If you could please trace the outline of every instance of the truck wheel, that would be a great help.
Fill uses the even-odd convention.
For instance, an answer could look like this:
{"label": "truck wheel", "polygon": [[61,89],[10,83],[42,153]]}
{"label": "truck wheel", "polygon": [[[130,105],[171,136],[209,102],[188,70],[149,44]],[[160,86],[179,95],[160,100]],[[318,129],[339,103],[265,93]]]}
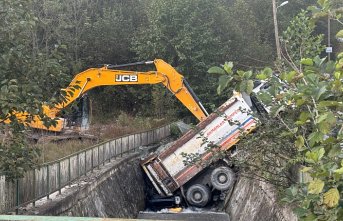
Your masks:
{"label": "truck wheel", "polygon": [[192,185],[187,191],[186,196],[187,200],[191,205],[199,207],[203,207],[207,205],[207,204],[211,198],[211,193],[208,187],[204,185],[200,184],[194,184],[196,185]]}
{"label": "truck wheel", "polygon": [[219,167],[213,170],[211,174],[211,183],[215,189],[222,191],[227,190],[233,185],[235,177],[234,173],[230,168],[223,166],[221,167]]}

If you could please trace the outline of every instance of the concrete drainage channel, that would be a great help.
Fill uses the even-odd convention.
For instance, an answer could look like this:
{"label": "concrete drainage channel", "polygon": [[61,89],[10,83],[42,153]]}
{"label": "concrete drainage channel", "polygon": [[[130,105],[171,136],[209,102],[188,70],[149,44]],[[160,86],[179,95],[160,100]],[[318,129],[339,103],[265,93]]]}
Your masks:
{"label": "concrete drainage channel", "polygon": [[[199,211],[184,208],[183,212],[175,214],[171,213],[166,209],[158,212],[151,212],[151,208],[146,208],[147,193],[150,191],[146,186],[146,181],[142,170],[139,163],[142,155],[157,149],[158,145],[141,147],[141,153],[133,153],[110,163],[105,164],[104,166],[74,183],[70,187],[63,189],[62,194],[52,196],[50,200],[44,199],[37,201],[35,207],[31,205],[20,208],[20,214],[25,215],[54,216],[93,217],[111,217],[127,219],[164,220],[211,220],[226,221],[230,220],[235,221],[248,221],[271,220],[279,221],[296,220],[289,209],[278,206],[272,189],[266,184],[241,178],[238,179],[232,193],[230,198],[223,204],[221,213],[212,212],[215,208],[209,208]],[[66,220],[74,220],[72,219],[66,218]]]}
{"label": "concrete drainage channel", "polygon": [[[63,189],[61,194],[52,194],[49,200],[45,198],[36,202],[35,207],[31,204],[20,208],[20,215],[61,216],[86,217],[102,217],[131,218],[161,220],[202,220],[228,220],[227,214],[223,213],[218,215],[212,212],[207,214],[196,212],[186,212],[178,214],[155,212],[143,212],[147,210],[146,205],[147,190],[145,177],[139,164],[141,155],[155,150],[161,145],[150,145],[152,146],[141,147],[141,153],[133,153],[110,163],[106,164],[98,170],[94,170],[94,172],[83,177],[79,180],[68,187]],[[165,144],[172,140],[166,140],[161,144]]]}

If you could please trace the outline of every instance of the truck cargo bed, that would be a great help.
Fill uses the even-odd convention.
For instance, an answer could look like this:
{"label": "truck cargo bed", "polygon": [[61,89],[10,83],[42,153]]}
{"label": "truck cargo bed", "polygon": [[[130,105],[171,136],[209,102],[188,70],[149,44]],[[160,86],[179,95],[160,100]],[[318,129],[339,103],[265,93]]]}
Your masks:
{"label": "truck cargo bed", "polygon": [[[186,183],[204,169],[204,165],[211,163],[215,151],[230,149],[239,140],[239,136],[244,132],[248,132],[256,127],[256,120],[251,114],[251,109],[241,96],[238,94],[231,98],[210,115],[203,121],[198,124],[195,128],[190,130],[171,146],[165,149],[158,154],[153,155],[141,162],[142,167],[161,196],[171,196],[175,191]],[[183,154],[197,156],[202,164],[185,165]]]}

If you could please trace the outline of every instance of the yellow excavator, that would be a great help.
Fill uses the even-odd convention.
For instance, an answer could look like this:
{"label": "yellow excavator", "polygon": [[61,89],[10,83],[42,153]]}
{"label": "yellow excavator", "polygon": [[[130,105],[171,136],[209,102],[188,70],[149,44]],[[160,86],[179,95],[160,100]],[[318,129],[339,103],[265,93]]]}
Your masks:
{"label": "yellow excavator", "polygon": [[[63,102],[56,104],[53,108],[43,105],[43,112],[49,117],[57,120],[55,126],[46,127],[39,116],[34,116],[32,121],[31,121],[25,125],[32,128],[45,130],[53,132],[62,132],[64,128],[65,122],[65,118],[56,118],[59,112],[84,94],[84,93],[93,88],[101,86],[120,85],[154,84],[161,83],[168,89],[181,101],[183,105],[187,107],[196,118],[200,121],[204,120],[209,115],[183,76],[174,69],[171,65],[160,59],[155,59],[154,61],[130,63],[131,64],[115,65],[105,65],[100,68],[90,68],[76,75],[67,88],[63,89],[66,93],[67,97]],[[135,71],[115,70],[115,68],[119,68],[140,65],[148,65],[153,63],[156,67],[156,71],[141,72]],[[16,117],[24,122],[26,121],[28,114],[26,113],[17,113]],[[74,86],[78,84],[78,88]]]}

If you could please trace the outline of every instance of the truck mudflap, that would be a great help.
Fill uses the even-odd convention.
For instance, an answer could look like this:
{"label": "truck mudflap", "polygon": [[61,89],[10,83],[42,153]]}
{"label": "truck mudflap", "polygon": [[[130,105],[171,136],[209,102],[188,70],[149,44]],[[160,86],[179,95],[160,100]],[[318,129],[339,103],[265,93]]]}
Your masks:
{"label": "truck mudflap", "polygon": [[[197,125],[196,128],[189,131],[172,145],[164,150],[157,156],[148,162],[142,163],[142,167],[148,167],[152,182],[156,182],[156,184],[161,191],[162,188],[165,195],[169,195],[185,184],[203,169],[205,165],[211,163],[212,157],[215,151],[224,150],[228,150],[239,141],[239,138],[242,133],[248,133],[256,127],[257,120],[250,114],[251,109],[240,95],[236,95],[222,105],[219,109]],[[199,154],[202,164],[190,165],[184,165],[184,158],[182,153]],[[211,142],[217,146],[209,151],[205,148],[208,144],[204,143],[204,138]],[[235,121],[234,125],[231,121]]]}

